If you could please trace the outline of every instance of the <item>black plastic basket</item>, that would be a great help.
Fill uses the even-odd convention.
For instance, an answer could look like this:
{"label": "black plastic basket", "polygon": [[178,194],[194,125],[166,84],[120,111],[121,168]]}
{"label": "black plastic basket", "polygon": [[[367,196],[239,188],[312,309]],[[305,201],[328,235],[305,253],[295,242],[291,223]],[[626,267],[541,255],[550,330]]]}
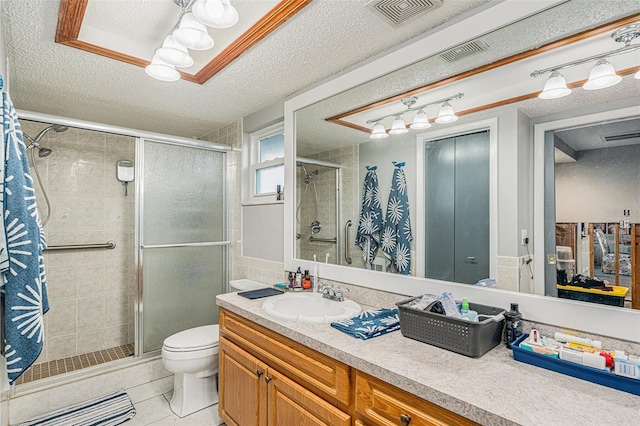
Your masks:
{"label": "black plastic basket", "polygon": [[469,308],[478,312],[479,316],[491,316],[479,322],[474,322],[431,312],[413,309],[404,305],[416,299],[414,298],[397,302],[401,331],[404,336],[410,338],[471,357],[480,357],[500,343],[502,338],[504,323],[504,317],[500,315],[506,313],[505,309],[473,303],[469,303]]}

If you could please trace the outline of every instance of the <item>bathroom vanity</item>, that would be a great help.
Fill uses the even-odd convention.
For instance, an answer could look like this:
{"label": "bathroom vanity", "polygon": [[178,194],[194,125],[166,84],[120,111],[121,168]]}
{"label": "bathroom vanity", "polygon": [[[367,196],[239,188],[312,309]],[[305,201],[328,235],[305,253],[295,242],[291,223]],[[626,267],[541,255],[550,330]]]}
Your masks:
{"label": "bathroom vanity", "polygon": [[300,323],[272,318],[262,311],[262,299],[249,300],[232,293],[217,296],[220,313],[220,330],[219,413],[227,425],[300,424],[357,425],[406,425],[455,424],[526,425],[569,424],[579,418],[601,424],[634,424],[640,411],[640,397],[514,361],[510,352],[502,344],[478,359],[471,358],[403,337],[400,331],[365,341],[353,338],[324,324]]}

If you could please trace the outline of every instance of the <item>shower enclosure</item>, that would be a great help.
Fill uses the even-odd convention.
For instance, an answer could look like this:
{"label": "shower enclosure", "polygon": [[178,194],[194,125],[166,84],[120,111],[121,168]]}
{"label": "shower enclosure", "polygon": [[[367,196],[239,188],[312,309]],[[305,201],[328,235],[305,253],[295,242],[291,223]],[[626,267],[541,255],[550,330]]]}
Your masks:
{"label": "shower enclosure", "polygon": [[319,262],[340,263],[342,252],[339,224],[340,220],[340,170],[339,166],[320,161],[307,159],[297,161],[296,174],[296,257],[301,259],[313,260],[314,254]]}
{"label": "shower enclosure", "polygon": [[[50,310],[44,317],[45,341],[42,353],[32,368],[18,380],[20,384],[130,356],[151,353],[159,349],[165,337],[185,328],[217,322],[215,295],[221,292],[226,275],[226,218],[225,187],[226,153],[199,142],[169,143],[130,136],[56,125],[20,119],[32,171],[38,171],[40,183],[34,183],[41,220],[51,216],[44,229],[49,249],[44,252]],[[128,160],[134,162],[136,174],[126,196],[124,186],[116,177],[117,160]],[[115,248],[109,249],[108,241],[115,241]],[[88,244],[96,248],[77,248]]]}

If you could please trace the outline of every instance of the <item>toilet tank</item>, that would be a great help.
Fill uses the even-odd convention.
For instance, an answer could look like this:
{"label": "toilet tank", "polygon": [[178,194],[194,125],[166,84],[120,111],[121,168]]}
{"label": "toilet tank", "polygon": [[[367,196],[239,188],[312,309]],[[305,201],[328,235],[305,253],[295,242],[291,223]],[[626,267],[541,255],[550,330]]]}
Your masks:
{"label": "toilet tank", "polygon": [[230,292],[254,290],[269,287],[268,285],[247,279],[240,279],[238,280],[231,280],[229,283]]}

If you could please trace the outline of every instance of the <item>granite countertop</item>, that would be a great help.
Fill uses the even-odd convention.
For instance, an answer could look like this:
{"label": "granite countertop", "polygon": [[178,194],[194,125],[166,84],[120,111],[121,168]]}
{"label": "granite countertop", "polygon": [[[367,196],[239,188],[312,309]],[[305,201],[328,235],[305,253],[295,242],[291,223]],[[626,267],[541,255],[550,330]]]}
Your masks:
{"label": "granite countertop", "polygon": [[445,408],[485,425],[562,425],[578,423],[582,425],[626,425],[637,424],[640,413],[640,397],[513,360],[512,352],[501,344],[479,358],[472,358],[404,337],[400,331],[394,332],[365,341],[351,337],[325,324],[312,324],[281,320],[269,316],[260,309],[265,299],[250,300],[233,293],[217,295],[217,305],[235,313],[346,364]]}

